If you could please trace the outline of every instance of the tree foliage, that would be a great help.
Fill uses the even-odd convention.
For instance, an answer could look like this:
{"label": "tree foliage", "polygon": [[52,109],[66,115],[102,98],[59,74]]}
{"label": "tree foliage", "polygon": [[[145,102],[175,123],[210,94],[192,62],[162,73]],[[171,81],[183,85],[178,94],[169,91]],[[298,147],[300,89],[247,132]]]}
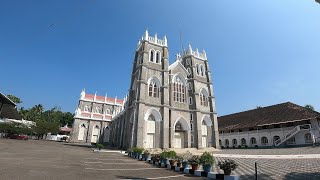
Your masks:
{"label": "tree foliage", "polygon": [[13,95],[7,95],[7,97],[15,103],[18,104],[22,103],[21,99]]}
{"label": "tree foliage", "polygon": [[314,111],[315,110],[313,106],[308,104],[309,105],[305,105],[304,107],[310,110]]}

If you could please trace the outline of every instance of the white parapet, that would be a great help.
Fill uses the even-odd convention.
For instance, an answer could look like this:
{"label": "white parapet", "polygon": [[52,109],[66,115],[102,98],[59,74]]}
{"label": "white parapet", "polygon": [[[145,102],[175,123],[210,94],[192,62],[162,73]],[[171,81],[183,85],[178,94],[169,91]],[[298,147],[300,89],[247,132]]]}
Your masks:
{"label": "white parapet", "polygon": [[240,179],[239,176],[232,175],[226,176],[225,174],[224,179],[225,180],[239,180]]}

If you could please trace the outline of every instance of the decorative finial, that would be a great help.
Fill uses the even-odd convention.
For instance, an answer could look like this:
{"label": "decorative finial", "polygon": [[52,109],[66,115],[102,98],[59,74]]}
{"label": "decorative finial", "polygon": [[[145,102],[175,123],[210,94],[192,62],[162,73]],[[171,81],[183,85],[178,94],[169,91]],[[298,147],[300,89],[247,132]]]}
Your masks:
{"label": "decorative finial", "polygon": [[165,34],[164,39],[164,46],[167,46],[167,38]]}
{"label": "decorative finial", "polygon": [[192,54],[192,48],[190,42],[188,46],[189,48],[189,53]]}
{"label": "decorative finial", "polygon": [[149,34],[147,28],[144,35],[144,40],[148,40]]}

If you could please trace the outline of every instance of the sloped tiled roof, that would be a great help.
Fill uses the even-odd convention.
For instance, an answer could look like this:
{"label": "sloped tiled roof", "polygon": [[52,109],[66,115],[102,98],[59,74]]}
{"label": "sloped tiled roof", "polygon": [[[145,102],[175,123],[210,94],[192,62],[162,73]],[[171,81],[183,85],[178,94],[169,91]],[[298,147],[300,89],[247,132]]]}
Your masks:
{"label": "sloped tiled roof", "polygon": [[218,122],[219,130],[227,130],[247,128],[265,125],[269,124],[273,124],[289,122],[300,120],[305,120],[313,118],[320,118],[320,113],[295,104],[290,102],[285,102],[287,103],[283,103],[265,107],[255,109],[237,113],[218,117]]}
{"label": "sloped tiled roof", "polygon": [[16,108],[14,108],[16,107],[10,104],[3,104],[3,106],[0,114],[0,118],[5,118],[12,119],[21,120],[21,118]]}

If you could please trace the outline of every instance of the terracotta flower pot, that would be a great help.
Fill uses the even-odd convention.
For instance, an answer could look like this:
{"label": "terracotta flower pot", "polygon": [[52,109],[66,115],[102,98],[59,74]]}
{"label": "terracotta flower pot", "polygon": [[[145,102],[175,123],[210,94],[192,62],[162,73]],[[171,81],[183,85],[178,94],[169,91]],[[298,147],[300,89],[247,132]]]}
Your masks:
{"label": "terracotta flower pot", "polygon": [[176,160],[171,160],[169,161],[171,166],[174,166],[176,162]]}
{"label": "terracotta flower pot", "polygon": [[192,164],[191,167],[192,165],[192,170],[194,170],[194,171],[199,169],[199,164]]}

